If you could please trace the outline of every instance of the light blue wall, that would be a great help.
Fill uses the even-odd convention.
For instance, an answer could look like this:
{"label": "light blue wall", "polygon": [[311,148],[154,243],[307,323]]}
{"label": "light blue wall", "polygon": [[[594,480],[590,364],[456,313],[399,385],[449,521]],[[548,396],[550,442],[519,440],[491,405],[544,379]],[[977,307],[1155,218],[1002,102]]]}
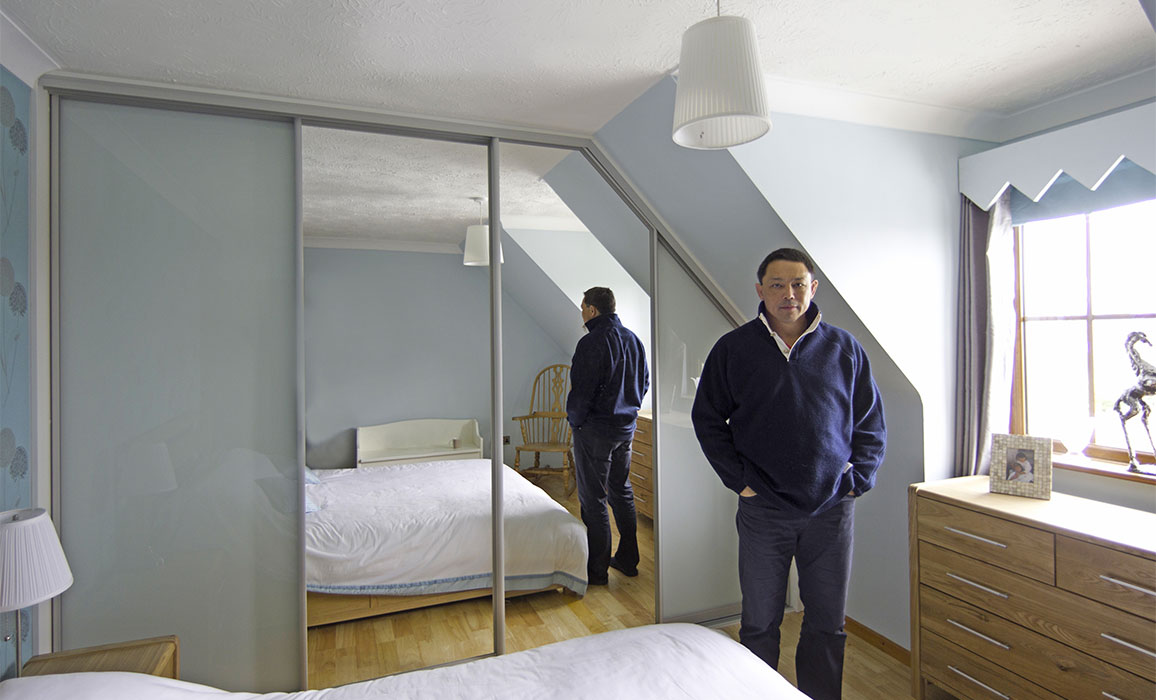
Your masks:
{"label": "light blue wall", "polygon": [[651,292],[650,271],[649,227],[634,214],[580,153],[575,152],[567,156],[542,177],[587,228],[647,293]]}
{"label": "light blue wall", "polygon": [[[944,375],[953,362],[954,268],[958,220],[958,193],[955,176],[956,159],[970,147],[962,141],[799,117],[776,117],[776,128],[767,138],[777,151],[773,154],[745,153],[745,161],[765,160],[764,166],[796,181],[795,196],[807,196],[801,211],[855,220],[859,227],[835,233],[834,242],[808,240],[809,218],[802,232],[789,225],[762,189],[733,153],[692,151],[675,146],[669,137],[675,85],[665,78],[604,127],[595,137],[739,308],[752,318],[758,303],[754,289],[756,265],[768,252],[780,246],[804,247],[816,258],[820,288],[816,299],[827,321],[848,330],[858,337],[872,360],[873,372],[883,394],[889,430],[888,453],[875,490],[858,502],[855,561],[848,615],[900,644],[908,645],[908,603],[906,486],[925,478],[925,442],[934,434],[942,455],[950,452],[941,433],[953,410],[942,381],[934,388],[935,404],[930,406],[886,345],[864,324],[858,309],[886,305],[892,340],[921,347]],[[941,302],[924,317],[911,313],[912,298],[929,292],[907,278],[911,267],[926,266],[936,285],[931,294]],[[930,324],[940,336],[930,345],[911,330]],[[832,271],[845,272],[848,260],[855,279],[843,280]],[[928,416],[935,420],[935,430],[928,429]],[[861,280],[871,293],[859,293]]]}
{"label": "light blue wall", "polygon": [[[490,333],[488,267],[464,267],[458,255],[308,248],[305,252],[305,343],[307,461],[318,468],[352,466],[353,448],[350,430],[357,426],[417,418],[477,418],[484,439],[490,435]],[[517,444],[516,424],[508,418],[528,408],[531,385],[536,372],[550,364],[569,361],[570,355],[536,324],[509,294],[503,294],[505,431]],[[507,463],[512,464],[512,449],[507,447]]]}
{"label": "light blue wall", "polygon": [[953,473],[955,351],[959,210],[957,159],[993,145],[983,142],[790,115],[777,115],[772,135],[734,150],[735,158],[797,238],[815,258],[861,320],[920,394],[924,410],[924,476],[928,479],[949,478]]}

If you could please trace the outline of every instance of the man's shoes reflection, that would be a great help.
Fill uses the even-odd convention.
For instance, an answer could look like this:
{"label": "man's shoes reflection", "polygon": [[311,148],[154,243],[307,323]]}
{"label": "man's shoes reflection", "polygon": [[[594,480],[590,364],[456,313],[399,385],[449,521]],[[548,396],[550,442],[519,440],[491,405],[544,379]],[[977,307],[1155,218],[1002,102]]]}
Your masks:
{"label": "man's shoes reflection", "polygon": [[636,577],[639,573],[637,567],[628,569],[619,564],[612,558],[609,564],[610,567],[618,571],[628,577]]}

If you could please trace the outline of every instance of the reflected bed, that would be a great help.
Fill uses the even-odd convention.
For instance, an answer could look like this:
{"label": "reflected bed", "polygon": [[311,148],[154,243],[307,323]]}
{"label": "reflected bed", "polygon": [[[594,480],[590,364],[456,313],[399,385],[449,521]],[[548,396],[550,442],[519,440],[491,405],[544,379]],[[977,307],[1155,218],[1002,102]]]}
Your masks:
{"label": "reflected bed", "polygon": [[[318,509],[306,514],[305,543],[309,627],[474,597],[489,596],[492,583],[490,514],[491,500],[490,460],[466,459],[316,471],[318,483],[306,484],[306,497]],[[504,470],[505,499],[506,587],[509,592],[529,592],[562,587],[581,595],[585,594],[587,545],[582,523],[548,495],[509,467]]]}

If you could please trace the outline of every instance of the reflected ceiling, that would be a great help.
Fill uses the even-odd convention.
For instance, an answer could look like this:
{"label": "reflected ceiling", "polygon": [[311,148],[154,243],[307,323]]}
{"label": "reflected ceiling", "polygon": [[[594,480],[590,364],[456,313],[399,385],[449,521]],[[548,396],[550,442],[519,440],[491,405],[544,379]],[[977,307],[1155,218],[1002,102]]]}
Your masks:
{"label": "reflected ceiling", "polygon": [[[484,146],[306,126],[303,130],[303,210],[306,241],[316,245],[337,238],[350,245],[365,244],[368,248],[385,242],[414,244],[410,249],[449,252],[462,244],[467,226],[479,222],[479,206],[472,197],[487,197],[487,150]],[[502,216],[508,227],[516,217],[547,217],[553,228],[581,228],[581,224],[541,177],[570,152],[561,148],[503,148],[500,155]]]}

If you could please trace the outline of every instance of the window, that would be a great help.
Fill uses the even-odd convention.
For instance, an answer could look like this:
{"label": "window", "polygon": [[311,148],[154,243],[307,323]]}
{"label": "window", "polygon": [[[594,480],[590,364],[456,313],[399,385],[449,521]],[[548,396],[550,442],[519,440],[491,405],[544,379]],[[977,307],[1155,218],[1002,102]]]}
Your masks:
{"label": "window", "polygon": [[[1153,463],[1153,448],[1141,414],[1122,422],[1122,415],[1128,415],[1128,402],[1121,397],[1145,379],[1150,392],[1156,385],[1156,377],[1149,375],[1156,359],[1156,199],[1105,210],[1016,226],[1018,339],[1013,431],[1054,438],[1072,453],[1086,449],[1087,456],[1127,463],[1128,457],[1124,426],[1132,446],[1144,462]],[[1132,357],[1138,357],[1141,363],[1134,371]],[[1148,394],[1149,407],[1156,399]]]}

